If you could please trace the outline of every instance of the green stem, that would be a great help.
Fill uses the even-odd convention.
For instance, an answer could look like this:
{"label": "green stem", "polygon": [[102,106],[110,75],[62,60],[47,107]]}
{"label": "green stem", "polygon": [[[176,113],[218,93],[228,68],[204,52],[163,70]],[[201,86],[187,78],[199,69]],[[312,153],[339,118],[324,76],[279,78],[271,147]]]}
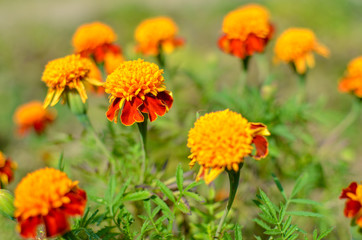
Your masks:
{"label": "green stem", "polygon": [[158,62],[158,64],[160,68],[160,69],[164,69],[166,66],[165,55],[162,49],[161,44],[159,47],[159,52],[156,57]]}
{"label": "green stem", "polygon": [[243,94],[246,83],[247,77],[248,66],[249,58],[251,57],[246,57],[245,59],[241,59],[241,70],[237,84],[236,91],[237,89],[237,95],[241,95]]}
{"label": "green stem", "polygon": [[147,160],[147,129],[148,115],[144,113],[143,112],[144,120],[145,121],[138,123],[137,123],[139,131],[141,138],[141,144],[143,152],[142,161],[141,172],[140,183],[144,183],[143,182],[145,178],[147,166],[148,165]]}
{"label": "green stem", "polygon": [[219,239],[222,228],[223,225],[230,210],[232,205],[238,188],[240,175],[240,171],[243,165],[243,163],[242,162],[239,166],[239,170],[236,172],[233,170],[226,170],[228,174],[230,183],[230,190],[228,202],[223,215],[219,223],[217,230],[215,234],[214,239]]}
{"label": "green stem", "polygon": [[302,103],[304,101],[306,93],[306,73],[302,74],[297,73],[298,79],[298,87],[299,85],[297,96],[297,101],[298,103]]}

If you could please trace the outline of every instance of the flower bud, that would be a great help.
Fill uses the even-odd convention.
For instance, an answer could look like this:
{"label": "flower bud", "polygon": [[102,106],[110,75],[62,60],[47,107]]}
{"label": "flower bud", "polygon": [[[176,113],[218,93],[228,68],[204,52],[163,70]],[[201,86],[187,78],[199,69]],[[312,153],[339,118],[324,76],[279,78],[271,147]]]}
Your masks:
{"label": "flower bud", "polygon": [[13,220],[14,220],[14,209],[15,211],[14,204],[14,197],[10,191],[4,189],[0,189],[0,213],[9,218]]}

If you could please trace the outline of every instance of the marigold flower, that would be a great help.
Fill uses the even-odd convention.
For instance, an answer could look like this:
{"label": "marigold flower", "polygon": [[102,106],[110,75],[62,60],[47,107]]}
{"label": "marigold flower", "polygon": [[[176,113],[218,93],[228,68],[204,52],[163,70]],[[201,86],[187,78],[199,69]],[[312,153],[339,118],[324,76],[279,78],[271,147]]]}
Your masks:
{"label": "marigold flower", "polygon": [[[206,114],[198,119],[195,123],[194,127],[189,132],[187,145],[191,151],[189,157],[191,161],[189,164],[191,169],[197,161],[201,167],[197,176],[197,180],[203,177],[207,185],[216,178],[224,169],[239,171],[239,164],[243,162],[245,156],[251,156],[258,160],[267,156],[268,152],[268,142],[264,136],[270,135],[266,126],[260,123],[253,123],[249,122],[239,114],[226,109],[226,110]],[[255,154],[252,154],[253,148],[252,143],[255,147]]]}
{"label": "marigold flower", "polygon": [[361,56],[354,59],[348,64],[347,71],[344,78],[341,80],[338,87],[341,92],[349,92],[354,93],[357,97],[362,98],[362,56]]}
{"label": "marigold flower", "polygon": [[93,57],[96,63],[105,63],[107,74],[111,73],[115,68],[114,65],[118,66],[123,60],[121,48],[114,43],[117,37],[113,30],[107,25],[100,22],[95,22],[91,23],[82,25],[78,28],[73,36],[72,42],[76,53],[78,53],[84,57]]}
{"label": "marigold flower", "polygon": [[18,226],[21,236],[25,238],[36,238],[37,225],[45,224],[46,233],[47,237],[52,237],[59,234],[62,234],[70,230],[68,219],[69,216],[82,215],[84,211],[86,203],[86,192],[78,187],[78,182],[70,180],[64,172],[51,168],[44,168],[31,173],[22,179],[15,190],[15,216],[18,222]]}
{"label": "marigold flower", "polygon": [[64,91],[73,89],[77,90],[81,98],[83,103],[85,103],[87,99],[87,96],[83,82],[88,82],[93,85],[97,86],[101,86],[103,84],[98,80],[94,79],[88,76],[92,68],[92,63],[89,59],[81,57],[80,55],[76,55],[72,54],[63,58],[59,58],[49,62],[46,66],[42,77],[42,81],[45,82],[48,87],[48,92],[44,102],[44,107],[45,109],[48,105],[53,106],[59,101]]}
{"label": "marigold flower", "polygon": [[176,37],[177,31],[178,33],[178,28],[172,19],[167,17],[157,17],[144,20],[144,21],[139,24],[135,31],[135,39],[138,43],[136,51],[144,54],[153,55],[158,55],[160,49],[167,53],[171,53],[175,47],[182,46],[184,43],[184,39]]}
{"label": "marigold flower", "polygon": [[173,102],[172,93],[166,90],[164,83],[163,70],[153,63],[147,62],[141,59],[131,61],[125,61],[112,73],[107,77],[105,85],[105,92],[111,94],[109,99],[110,105],[106,114],[108,119],[117,123],[119,110],[122,108],[121,116],[120,117],[123,124],[127,126],[131,125],[135,122],[144,122],[144,117],[142,113],[147,114],[151,122],[157,119],[157,116],[163,116],[171,107]]}
{"label": "marigold flower", "polygon": [[324,46],[318,43],[317,39],[315,35],[311,30],[302,28],[290,28],[282,33],[277,40],[274,51],[275,51],[275,61],[282,61],[288,63],[293,63],[296,69],[299,74],[304,74],[308,68],[313,68],[315,63],[314,59],[313,52],[315,52],[325,57],[329,57],[329,50]]}
{"label": "marigold flower", "polygon": [[46,125],[54,121],[55,117],[55,114],[46,109],[44,109],[42,103],[38,101],[32,101],[22,105],[17,108],[13,118],[17,126],[17,130],[18,134],[22,136],[24,135],[33,128],[37,134],[43,133],[46,127]]}
{"label": "marigold flower", "polygon": [[347,199],[345,206],[344,213],[346,217],[355,219],[357,224],[362,228],[362,185],[355,182],[352,182],[347,188],[343,189],[341,194],[339,198],[342,199]]}
{"label": "marigold flower", "polygon": [[10,183],[13,180],[14,176],[14,171],[17,167],[17,164],[14,162],[9,158],[7,158],[0,150],[0,187],[1,189],[5,187],[3,186],[6,185]]}
{"label": "marigold flower", "polygon": [[219,47],[225,52],[243,59],[254,54],[254,52],[263,52],[266,45],[272,36],[274,31],[274,27],[269,20],[269,12],[262,6],[255,4],[249,4],[232,11],[225,16],[222,27],[223,34],[220,38],[218,42]]}

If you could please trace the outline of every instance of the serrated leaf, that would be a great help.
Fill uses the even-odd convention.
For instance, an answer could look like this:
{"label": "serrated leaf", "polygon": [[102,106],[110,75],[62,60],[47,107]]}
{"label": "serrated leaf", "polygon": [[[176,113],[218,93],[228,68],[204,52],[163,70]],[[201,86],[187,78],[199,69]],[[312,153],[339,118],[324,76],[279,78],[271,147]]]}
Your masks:
{"label": "serrated leaf", "polygon": [[297,226],[295,225],[291,225],[289,229],[285,232],[285,237],[287,240],[289,236],[290,237],[297,229]]}
{"label": "serrated leaf", "polygon": [[115,196],[114,201],[114,205],[117,206],[121,203],[123,196],[129,185],[131,181],[131,179],[129,179],[126,181],[127,182],[123,184],[118,194]]}
{"label": "serrated leaf", "polygon": [[259,188],[260,195],[263,201],[267,207],[271,214],[273,218],[277,221],[278,221],[276,214],[276,212],[272,202],[271,201],[264,192],[260,189]]}
{"label": "serrated leaf", "polygon": [[322,217],[324,216],[318,213],[309,212],[303,211],[289,211],[285,213],[288,215],[300,216],[309,217]]}
{"label": "serrated leaf", "polygon": [[278,229],[271,229],[263,232],[265,233],[263,234],[270,235],[280,235],[281,233],[282,232]]}
{"label": "serrated leaf", "polygon": [[181,195],[182,195],[183,191],[183,171],[180,163],[177,167],[176,174],[176,179],[177,185]]}
{"label": "serrated leaf", "polygon": [[282,223],[282,231],[285,232],[286,232],[289,227],[290,227],[292,218],[293,217],[289,216],[288,217],[286,221]]}
{"label": "serrated leaf", "polygon": [[189,206],[188,206],[180,200],[176,202],[175,206],[182,212],[187,214],[191,214],[191,210],[190,210]]}
{"label": "serrated leaf", "polygon": [[112,175],[110,178],[108,185],[107,190],[105,194],[105,199],[109,205],[110,206],[112,206],[113,202],[113,198],[115,190],[115,181],[116,183],[115,175]]}
{"label": "serrated leaf", "polygon": [[184,190],[185,191],[187,191],[201,184],[203,181],[197,181],[193,182],[187,186]]}
{"label": "serrated leaf", "polygon": [[317,240],[321,240],[322,239],[328,235],[333,231],[334,227],[332,227],[328,229],[321,233]]}
{"label": "serrated leaf", "polygon": [[291,199],[290,202],[293,203],[304,204],[311,205],[315,205],[319,206],[323,204],[320,203],[312,200],[306,199]]}
{"label": "serrated leaf", "polygon": [[285,205],[282,203],[280,204],[279,219],[279,225],[282,221],[283,223],[284,216],[285,218],[286,209]]}
{"label": "serrated leaf", "polygon": [[158,180],[156,182],[157,185],[160,189],[165,195],[168,199],[174,203],[175,203],[176,200],[172,192],[165,184]]}
{"label": "serrated leaf", "polygon": [[242,231],[240,225],[236,224],[234,227],[235,236],[235,240],[241,240],[243,239],[242,235]]}
{"label": "serrated leaf", "polygon": [[155,210],[152,211],[152,213],[151,217],[154,218],[158,213],[161,209],[161,207],[159,206],[155,206],[157,207],[153,209]]}
{"label": "serrated leaf", "polygon": [[307,180],[306,175],[301,175],[303,176],[300,176],[297,180],[295,185],[290,196],[290,199],[293,199],[299,192],[304,186],[306,184]]}
{"label": "serrated leaf", "polygon": [[277,224],[277,221],[276,221],[270,216],[264,213],[260,213],[259,216],[260,218],[266,222],[270,223],[271,224]]}
{"label": "serrated leaf", "polygon": [[263,221],[259,219],[254,219],[252,220],[258,224],[258,225],[266,230],[270,230],[272,228]]}
{"label": "serrated leaf", "polygon": [[297,239],[299,235],[297,234],[293,234],[292,236],[287,239],[289,240],[293,240]]}
{"label": "serrated leaf", "polygon": [[161,207],[163,214],[167,216],[170,220],[173,220],[174,218],[174,216],[172,212],[164,201],[157,196],[152,196],[151,199],[155,204]]}
{"label": "serrated leaf", "polygon": [[186,192],[185,190],[184,195],[192,198],[196,200],[197,201],[201,202],[205,202],[205,199],[203,197],[196,193],[192,192]]}
{"label": "serrated leaf", "polygon": [[140,191],[138,192],[132,193],[125,195],[122,199],[122,201],[137,201],[146,199],[150,197],[151,195],[151,193],[147,191]]}
{"label": "serrated leaf", "polygon": [[144,201],[144,207],[146,212],[148,216],[151,216],[151,204],[149,199],[148,199]]}
{"label": "serrated leaf", "polygon": [[258,236],[254,235],[255,239],[258,240],[263,240]]}
{"label": "serrated leaf", "polygon": [[275,183],[278,189],[282,195],[285,200],[287,200],[287,197],[281,184],[279,180],[275,174],[273,173],[272,172],[272,176]]}
{"label": "serrated leaf", "polygon": [[317,240],[318,234],[318,232],[316,228],[313,232],[313,239],[316,240]]}

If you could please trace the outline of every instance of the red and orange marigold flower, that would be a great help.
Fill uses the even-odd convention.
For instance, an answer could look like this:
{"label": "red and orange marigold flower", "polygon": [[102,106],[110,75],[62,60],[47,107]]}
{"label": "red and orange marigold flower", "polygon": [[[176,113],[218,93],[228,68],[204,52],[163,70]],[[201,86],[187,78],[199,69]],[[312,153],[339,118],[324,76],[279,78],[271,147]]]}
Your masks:
{"label": "red and orange marigold flower", "polygon": [[4,186],[8,184],[13,180],[14,176],[14,171],[17,167],[17,164],[7,157],[0,151],[0,187],[1,189],[5,187]]}
{"label": "red and orange marigold flower", "polygon": [[53,106],[58,103],[64,92],[71,90],[76,90],[79,94],[81,98],[83,103],[85,103],[87,99],[87,96],[84,85],[84,82],[87,82],[93,85],[98,86],[102,86],[102,82],[89,76],[93,67],[92,63],[89,59],[81,57],[78,53],[61,58],[59,58],[49,62],[46,66],[42,76],[42,81],[46,83],[48,90],[47,95],[44,102],[44,109],[48,106]]}
{"label": "red and orange marigold flower", "polygon": [[55,113],[43,108],[43,104],[38,101],[32,101],[22,105],[17,108],[13,118],[15,123],[17,126],[17,131],[20,136],[22,136],[28,132],[33,128],[37,134],[43,133],[45,129],[48,124],[54,121],[55,117]]}
{"label": "red and orange marigold flower", "polygon": [[[244,157],[251,156],[258,160],[267,156],[268,152],[268,142],[264,136],[270,135],[266,126],[260,123],[253,123],[249,122],[239,114],[231,111],[227,110],[209,113],[199,118],[195,123],[194,127],[189,132],[187,145],[191,151],[191,155],[188,157],[192,160],[189,164],[192,168],[197,161],[201,167],[197,176],[197,180],[203,177],[207,185],[216,178],[224,169],[239,171],[239,164],[244,161]],[[252,153],[255,146],[255,154]]]}
{"label": "red and orange marigold flower", "polygon": [[108,76],[105,85],[105,92],[111,94],[109,98],[110,105],[106,114],[108,119],[117,123],[119,110],[122,109],[120,117],[122,123],[127,126],[131,125],[136,122],[144,122],[144,117],[142,113],[147,114],[151,122],[158,118],[156,116],[163,116],[171,107],[173,102],[172,93],[166,90],[164,83],[163,70],[153,63],[147,62],[141,59],[132,61],[125,61],[112,73]]}
{"label": "red and orange marigold flower", "polygon": [[107,25],[100,22],[95,22],[87,24],[81,25],[76,31],[73,36],[72,43],[75,49],[75,53],[79,53],[82,57],[92,57],[96,63],[104,63],[105,68],[108,74],[112,72],[123,60],[122,52],[120,47],[114,43],[116,41],[117,37],[112,28]]}
{"label": "red and orange marigold flower", "polygon": [[362,185],[355,182],[352,182],[347,188],[343,189],[343,190],[340,196],[340,199],[347,199],[345,206],[344,213],[346,217],[350,218],[354,218],[354,219],[358,225],[362,228]]}
{"label": "red and orange marigold flower", "polygon": [[185,43],[183,39],[176,36],[178,32],[178,27],[171,18],[165,17],[157,17],[144,20],[144,21],[139,24],[135,31],[135,39],[138,44],[136,47],[136,51],[148,55],[158,55],[160,50],[167,53],[171,53],[175,47],[181,46]]}
{"label": "red and orange marigold flower", "polygon": [[68,222],[68,216],[82,215],[84,211],[87,197],[85,191],[78,187],[78,182],[70,180],[64,172],[51,168],[44,168],[28,174],[27,176],[23,178],[15,190],[15,199],[14,203],[15,209],[15,217],[18,222],[18,228],[22,237],[27,238],[35,238],[38,225],[45,225],[46,237],[52,237],[66,232],[70,230],[70,226]]}
{"label": "red and orange marigold flower", "polygon": [[354,59],[348,64],[347,71],[344,78],[341,80],[338,87],[341,92],[349,92],[355,94],[357,97],[362,98],[362,56],[361,56]]}
{"label": "red and orange marigold flower", "polygon": [[308,68],[313,68],[315,64],[313,53],[313,51],[325,57],[329,57],[329,50],[324,46],[318,42],[316,36],[311,30],[302,28],[290,28],[285,31],[281,34],[277,40],[274,51],[275,51],[275,59],[277,62],[282,61],[286,63],[292,63],[299,74],[304,74]]}
{"label": "red and orange marigold flower", "polygon": [[269,13],[264,7],[256,4],[249,4],[232,11],[225,16],[222,27],[223,34],[220,38],[218,42],[219,47],[225,52],[233,55],[242,59],[252,55],[256,52],[263,52],[266,45],[269,41],[273,34],[274,28],[269,19],[270,18]]}

